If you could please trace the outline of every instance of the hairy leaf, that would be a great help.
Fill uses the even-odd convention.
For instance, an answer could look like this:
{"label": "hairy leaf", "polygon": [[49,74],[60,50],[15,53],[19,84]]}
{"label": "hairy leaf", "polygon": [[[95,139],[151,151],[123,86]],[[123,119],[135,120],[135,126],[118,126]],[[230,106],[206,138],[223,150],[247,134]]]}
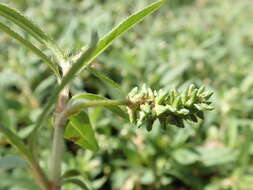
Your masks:
{"label": "hairy leaf", "polygon": [[157,10],[159,8],[167,1],[165,0],[160,0],[153,3],[141,10],[131,15],[126,19],[123,21],[102,38],[98,43],[98,44],[94,52],[93,52],[91,57],[87,60],[85,64],[86,66],[92,62],[95,58],[111,45],[112,42],[119,37],[124,33],[134,26],[136,24],[143,20],[145,16],[146,16]]}
{"label": "hairy leaf", "polygon": [[[57,87],[52,94],[52,95],[48,101],[48,102],[40,115],[33,132],[33,136],[36,136],[36,131],[40,128],[47,118],[51,110],[51,109],[57,100],[59,94],[64,87],[72,80],[76,73],[80,71],[80,70],[85,64],[86,66],[93,60],[109,46],[113,41],[114,40],[137,23],[143,19],[143,18],[159,8],[166,0],[161,0],[152,4],[140,11],[132,15],[120,24],[108,34],[99,41],[99,44],[97,44],[97,37],[98,39],[97,33],[92,33],[91,44],[88,50],[85,51],[77,60],[63,79],[60,86]],[[32,143],[30,144],[34,144],[33,142],[35,138],[33,137],[31,141]]]}
{"label": "hairy leaf", "polygon": [[32,43],[25,39],[17,33],[16,32],[12,30],[7,26],[2,23],[0,23],[0,30],[1,30],[10,36],[15,39],[28,48],[38,56],[44,61],[47,63],[50,68],[51,68],[58,78],[60,78],[60,77],[57,65],[50,60],[43,52],[32,44]]}
{"label": "hairy leaf", "polygon": [[24,16],[16,10],[5,5],[0,3],[0,16],[4,17],[9,20],[16,24],[29,34],[33,36],[33,37],[52,51],[59,60],[62,60],[64,56],[60,49],[52,39],[38,26],[30,20]]}

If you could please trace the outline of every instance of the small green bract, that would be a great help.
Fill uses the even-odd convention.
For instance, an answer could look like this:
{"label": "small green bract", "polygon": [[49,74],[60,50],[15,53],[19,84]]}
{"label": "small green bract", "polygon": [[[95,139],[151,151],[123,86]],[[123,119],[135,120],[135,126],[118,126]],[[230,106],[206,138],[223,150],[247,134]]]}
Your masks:
{"label": "small green bract", "polygon": [[154,121],[158,119],[163,129],[166,129],[167,126],[172,125],[182,128],[184,127],[184,120],[188,121],[197,122],[199,118],[204,120],[204,111],[209,111],[215,109],[210,105],[211,101],[208,101],[213,94],[213,92],[206,91],[204,86],[197,88],[192,84],[181,93],[174,89],[166,92],[162,90],[157,91],[146,87],[146,85],[143,85],[142,88],[135,87],[128,95],[128,99],[132,103],[127,107],[129,116],[131,122],[138,127],[145,126],[148,131],[152,129]]}

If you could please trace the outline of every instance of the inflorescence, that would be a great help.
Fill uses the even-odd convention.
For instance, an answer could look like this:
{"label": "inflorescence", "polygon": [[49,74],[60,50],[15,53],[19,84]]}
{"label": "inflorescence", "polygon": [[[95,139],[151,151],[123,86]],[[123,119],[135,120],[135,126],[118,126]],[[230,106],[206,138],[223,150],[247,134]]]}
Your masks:
{"label": "inflorescence", "polygon": [[174,89],[167,92],[160,90],[158,91],[154,90],[154,91],[144,85],[140,89],[136,87],[128,94],[128,98],[131,103],[127,108],[128,110],[130,121],[138,127],[145,126],[148,131],[152,129],[154,121],[158,119],[162,128],[166,129],[167,126],[172,125],[182,128],[184,127],[184,120],[187,121],[198,122],[198,118],[204,119],[204,111],[207,111],[215,109],[210,105],[211,101],[208,101],[213,94],[212,92],[205,91],[205,87],[196,88],[192,83],[190,86],[181,93]]}

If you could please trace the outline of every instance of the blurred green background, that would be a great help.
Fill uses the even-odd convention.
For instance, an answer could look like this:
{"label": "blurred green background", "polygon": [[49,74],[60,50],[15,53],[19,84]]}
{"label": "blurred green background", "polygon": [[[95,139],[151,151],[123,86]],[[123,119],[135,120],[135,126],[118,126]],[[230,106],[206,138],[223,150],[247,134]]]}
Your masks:
{"label": "blurred green background", "polygon": [[[96,131],[100,149],[97,153],[82,149],[70,142],[65,141],[67,151],[64,155],[63,170],[78,168],[82,174],[80,178],[95,190],[243,190],[253,190],[253,48],[253,2],[249,0],[172,0],[114,43],[109,49],[95,60],[93,64],[97,71],[102,72],[121,85],[124,91],[128,92],[132,87],[146,83],[154,89],[178,87],[183,89],[189,83],[205,86],[216,93],[213,99],[216,109],[205,115],[205,121],[194,124],[188,124],[185,129],[172,128],[167,131],[160,130],[158,124],[151,133],[141,129],[137,129],[111,113],[102,109],[90,109],[89,112]],[[36,22],[48,33],[70,54],[74,53],[89,42],[90,32],[95,28],[101,37],[127,16],[154,1],[152,0],[12,0],[0,0],[16,8]],[[4,34],[0,32],[0,122],[17,132],[25,140],[55,84],[55,79],[45,64],[25,48]],[[15,169],[0,169],[0,190],[38,190],[31,177],[23,167]],[[114,99],[118,98],[118,93],[84,70],[73,82],[71,89],[72,94],[85,91],[102,95]],[[48,126],[42,129],[38,140],[42,167],[47,171],[52,135],[52,129],[48,121]],[[6,139],[0,136],[0,157],[7,154],[18,154],[15,149],[11,149]],[[65,186],[65,190],[79,189],[73,186]]]}

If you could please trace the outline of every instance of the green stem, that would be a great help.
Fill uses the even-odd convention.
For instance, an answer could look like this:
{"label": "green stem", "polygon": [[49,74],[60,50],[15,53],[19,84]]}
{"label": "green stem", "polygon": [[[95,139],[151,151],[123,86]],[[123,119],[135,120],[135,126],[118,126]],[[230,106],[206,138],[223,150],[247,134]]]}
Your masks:
{"label": "green stem", "polygon": [[84,53],[81,55],[79,59],[75,62],[71,68],[65,69],[66,66],[68,67],[70,67],[69,63],[66,64],[60,63],[60,65],[65,66],[65,67],[62,68],[64,73],[60,85],[56,87],[52,93],[52,95],[49,99],[43,110],[43,111],[40,115],[38,121],[35,126],[33,130],[35,135],[34,136],[36,135],[36,131],[42,126],[49,115],[50,111],[54,104],[58,99],[62,95],[60,95],[65,87],[73,78],[83,65],[91,56],[95,49],[97,41],[97,37],[95,37],[95,39],[92,38],[91,44],[89,49]]}
{"label": "green stem", "polygon": [[[63,110],[57,114],[55,118],[53,143],[52,154],[50,170],[50,178],[52,185],[51,190],[59,190],[61,189],[60,185],[61,183],[60,178],[61,180],[61,161],[63,150],[63,146],[64,130],[67,122],[67,118],[71,115],[77,112],[81,109],[91,107],[105,106],[120,105],[128,105],[131,103],[127,100],[103,100],[86,102],[82,101],[79,101],[75,103],[68,106],[65,105],[66,101],[66,99],[64,99],[63,108]],[[59,102],[59,105],[62,105],[62,103]]]}
{"label": "green stem", "polygon": [[60,185],[61,169],[61,159],[63,151],[63,143],[64,127],[57,125],[59,126],[55,126],[53,142],[52,154],[50,172],[50,179],[52,183],[52,190],[56,190],[60,189]]}
{"label": "green stem", "polygon": [[41,168],[36,161],[33,160],[29,162],[31,162],[31,171],[33,174],[37,184],[41,187],[41,189],[45,190],[49,190],[50,186],[50,184],[45,174],[42,170]]}
{"label": "green stem", "polygon": [[[51,189],[49,190],[60,190],[61,188],[61,166],[62,156],[64,149],[63,143],[64,137],[64,130],[67,122],[67,118],[64,118],[60,117],[61,113],[65,111],[67,102],[69,98],[69,87],[65,86],[61,92],[60,92],[58,100],[58,105],[56,108],[55,114],[54,133],[52,151],[51,163],[50,174],[50,178],[52,185]],[[70,63],[66,61],[62,60],[60,64],[62,68],[63,74],[64,77],[68,72],[70,68]]]}
{"label": "green stem", "polygon": [[98,100],[94,101],[88,101],[90,102],[84,101],[79,101],[72,104],[68,106],[64,113],[63,114],[64,117],[68,117],[80,111],[81,109],[86,108],[92,107],[109,106],[124,105],[128,105],[133,104],[128,100]]}

